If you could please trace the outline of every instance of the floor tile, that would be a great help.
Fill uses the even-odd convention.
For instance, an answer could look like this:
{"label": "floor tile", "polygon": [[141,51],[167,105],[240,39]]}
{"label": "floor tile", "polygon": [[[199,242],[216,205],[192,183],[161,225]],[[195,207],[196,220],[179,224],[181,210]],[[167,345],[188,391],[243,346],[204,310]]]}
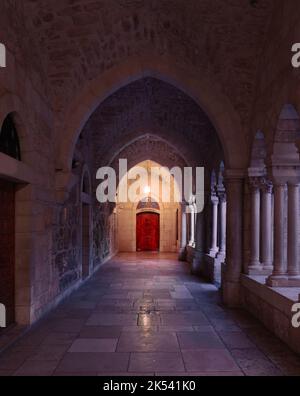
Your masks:
{"label": "floor tile", "polygon": [[158,352],[153,353],[132,353],[131,355],[129,369],[130,372],[158,372],[164,370],[172,372],[184,372],[185,370],[181,354],[179,353],[165,352],[167,353]]}
{"label": "floor tile", "polygon": [[79,334],[79,338],[119,338],[120,335],[122,331],[122,326],[84,326],[81,330]]}
{"label": "floor tile", "polygon": [[211,331],[212,332],[181,332],[177,334],[179,342],[180,347],[182,350],[213,349],[224,349],[225,346],[220,339],[215,333]]}
{"label": "floor tile", "polygon": [[245,311],[238,309],[228,309],[222,305],[220,294],[217,288],[190,274],[190,268],[188,264],[177,261],[174,254],[143,254],[120,254],[103,266],[81,287],[75,291],[52,312],[43,319],[30,331],[12,346],[0,355],[0,375],[52,375],[56,376],[137,375],[195,375],[199,376],[232,375],[263,376],[300,375],[300,357],[291,352],[287,346],[276,338]]}
{"label": "floor tile", "polygon": [[48,376],[52,375],[57,365],[57,361],[34,361],[31,360],[24,362],[22,366],[13,374],[16,376]]}
{"label": "floor tile", "polygon": [[228,351],[223,349],[215,350],[203,349],[205,350],[189,351],[183,351],[183,357],[186,368],[188,372],[201,371],[206,372],[208,371],[215,372],[222,371],[220,372],[234,371],[238,371],[239,368]]}
{"label": "floor tile", "polygon": [[129,359],[129,353],[106,353],[67,353],[61,361],[58,366],[56,372],[96,372],[120,372],[127,371]]}
{"label": "floor tile", "polygon": [[103,339],[105,338],[100,339],[86,338],[88,339],[82,338],[75,340],[68,351],[73,353],[76,352],[94,353],[105,352],[115,352],[118,341],[118,339]]}
{"label": "floor tile", "polygon": [[179,346],[177,338],[175,333],[159,333],[159,332],[147,334],[143,333],[129,333],[123,332],[119,340],[117,351],[120,352],[156,352],[154,351],[166,352],[179,351]]}

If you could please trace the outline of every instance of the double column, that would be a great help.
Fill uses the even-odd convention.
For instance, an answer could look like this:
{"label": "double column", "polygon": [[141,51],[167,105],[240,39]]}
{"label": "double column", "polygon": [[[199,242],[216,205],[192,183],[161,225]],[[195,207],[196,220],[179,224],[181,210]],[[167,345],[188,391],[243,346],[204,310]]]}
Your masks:
{"label": "double column", "polygon": [[190,237],[189,246],[193,247],[194,248],[196,244],[195,241],[195,236],[196,218],[196,212],[194,200],[190,203],[189,207],[190,215]]}
{"label": "double column", "polygon": [[209,255],[214,258],[216,257],[221,259],[225,259],[226,251],[226,210],[227,206],[226,201],[226,194],[224,189],[222,192],[216,192],[218,193],[211,196],[212,213],[211,232],[211,242],[210,246]]}
{"label": "double column", "polygon": [[219,250],[218,245],[218,212],[219,200],[216,194],[214,192],[211,197],[212,213],[211,234],[211,244],[209,254],[212,257],[216,257],[217,254]]}
{"label": "double column", "polygon": [[225,259],[226,255],[226,223],[227,203],[225,190],[221,190],[223,191],[218,191],[219,205],[219,224],[220,228],[219,235],[219,251],[217,255],[217,259],[218,258],[222,261]]}
{"label": "double column", "polygon": [[251,238],[250,261],[248,267],[248,272],[251,274],[270,274],[273,268],[272,257],[272,184],[265,177],[251,177],[249,180],[249,184],[251,192]]}
{"label": "double column", "polygon": [[[299,200],[299,183],[290,181],[286,183],[283,181],[275,182],[274,190],[275,194],[274,201],[274,206],[275,210],[274,217],[274,267],[272,275],[267,280],[267,285],[275,287],[281,287],[300,286],[299,247]],[[287,209],[287,228],[286,230],[285,216],[286,210]],[[287,245],[285,242],[285,229],[287,232]],[[287,198],[286,195],[286,188],[287,190]],[[289,206],[286,208],[286,204]]]}

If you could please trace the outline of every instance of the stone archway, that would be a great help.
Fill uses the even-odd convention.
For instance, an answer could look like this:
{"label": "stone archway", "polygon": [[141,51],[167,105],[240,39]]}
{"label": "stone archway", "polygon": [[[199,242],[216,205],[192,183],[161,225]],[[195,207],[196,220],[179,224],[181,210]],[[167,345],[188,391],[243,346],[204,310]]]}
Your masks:
{"label": "stone archway", "polygon": [[242,133],[235,133],[243,130],[239,117],[226,96],[224,96],[212,77],[207,74],[197,75],[191,70],[176,67],[176,62],[170,58],[156,59],[145,57],[138,57],[130,60],[117,67],[110,70],[88,84],[74,100],[70,105],[63,123],[59,127],[65,131],[60,145],[57,168],[66,172],[70,170],[74,148],[78,137],[86,122],[97,107],[109,96],[126,85],[143,77],[153,77],[169,83],[182,91],[195,100],[206,113],[210,119],[216,130],[223,147],[226,166],[230,168],[242,169],[246,167],[246,148]]}

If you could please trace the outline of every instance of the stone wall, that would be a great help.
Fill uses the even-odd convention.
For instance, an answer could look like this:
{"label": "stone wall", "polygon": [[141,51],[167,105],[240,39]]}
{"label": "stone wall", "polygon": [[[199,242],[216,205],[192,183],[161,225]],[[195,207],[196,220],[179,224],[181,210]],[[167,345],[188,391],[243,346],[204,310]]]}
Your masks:
{"label": "stone wall", "polygon": [[25,1],[24,12],[28,29],[33,32],[41,44],[48,43],[42,52],[43,61],[48,65],[48,79],[52,89],[52,96],[56,107],[61,113],[65,110],[71,98],[84,87],[85,81],[90,80],[134,56],[149,53],[153,56],[175,56],[179,65],[190,64],[199,74],[212,73],[246,123],[251,113],[251,107],[247,103],[252,103],[256,79],[257,61],[261,55],[262,37],[267,29],[272,10],[272,1],[265,0],[252,7],[250,2],[235,0],[229,5],[222,0],[210,1],[191,0],[187,2],[180,0],[122,1],[115,0],[87,1],[80,0],[53,2],[44,0],[37,2]]}
{"label": "stone wall", "polygon": [[265,283],[264,277],[259,277],[243,275],[241,283],[241,298],[242,306],[251,313],[265,325],[270,331],[274,333],[293,350],[300,354],[300,334],[299,329],[292,327],[292,313],[291,309],[293,305],[298,302],[300,288],[292,289],[274,289],[266,286]]}

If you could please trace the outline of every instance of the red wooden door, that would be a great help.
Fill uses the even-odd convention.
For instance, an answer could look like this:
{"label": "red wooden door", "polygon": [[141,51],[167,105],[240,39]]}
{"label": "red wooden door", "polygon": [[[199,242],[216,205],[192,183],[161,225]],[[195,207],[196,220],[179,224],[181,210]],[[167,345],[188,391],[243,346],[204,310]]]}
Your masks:
{"label": "red wooden door", "polygon": [[137,251],[159,251],[159,214],[153,213],[141,213],[137,215]]}
{"label": "red wooden door", "polygon": [[0,179],[0,303],[4,304],[6,308],[6,324],[8,325],[14,322],[14,298],[15,286],[14,281],[15,277],[15,273],[14,269],[15,261],[14,243],[15,239],[15,191],[14,184]]}

